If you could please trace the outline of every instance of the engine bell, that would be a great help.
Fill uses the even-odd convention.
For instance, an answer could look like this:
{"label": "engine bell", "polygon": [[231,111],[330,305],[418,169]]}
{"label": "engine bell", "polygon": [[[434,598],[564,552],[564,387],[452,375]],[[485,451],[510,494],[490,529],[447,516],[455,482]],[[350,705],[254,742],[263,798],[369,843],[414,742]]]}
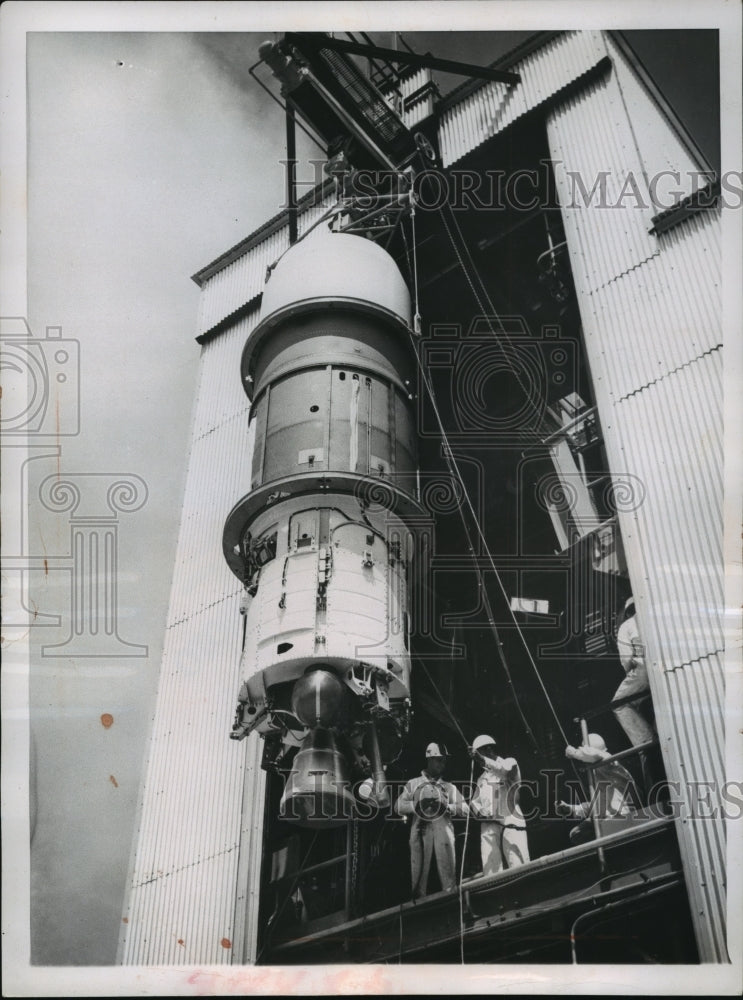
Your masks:
{"label": "engine bell", "polygon": [[337,747],[334,735],[325,729],[314,729],[307,736],[294,761],[294,767],[288,778],[280,804],[280,815],[282,819],[295,822],[301,826],[315,828],[327,828],[341,825],[354,817],[355,809],[355,799],[351,790],[346,761]]}

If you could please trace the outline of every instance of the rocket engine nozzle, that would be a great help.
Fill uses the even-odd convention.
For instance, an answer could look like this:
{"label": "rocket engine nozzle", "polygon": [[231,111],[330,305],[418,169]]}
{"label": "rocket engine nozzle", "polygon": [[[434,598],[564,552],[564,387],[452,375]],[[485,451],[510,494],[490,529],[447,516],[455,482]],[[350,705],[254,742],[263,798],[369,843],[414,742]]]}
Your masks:
{"label": "rocket engine nozzle", "polygon": [[334,735],[327,730],[317,728],[309,733],[296,756],[293,769],[287,781],[280,805],[280,819],[296,822],[300,826],[315,828],[328,828],[342,825],[355,816],[355,798],[351,788],[346,759],[337,747]]}

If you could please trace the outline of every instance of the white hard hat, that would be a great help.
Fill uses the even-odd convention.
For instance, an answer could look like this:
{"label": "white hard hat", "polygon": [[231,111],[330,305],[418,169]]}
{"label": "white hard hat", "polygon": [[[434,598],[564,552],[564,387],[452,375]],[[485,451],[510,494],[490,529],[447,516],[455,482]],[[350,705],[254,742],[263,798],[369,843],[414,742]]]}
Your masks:
{"label": "white hard hat", "polygon": [[448,751],[445,745],[440,743],[432,742],[427,746],[425,754],[426,758],[433,757],[449,757]]}
{"label": "white hard hat", "polygon": [[607,749],[604,739],[599,734],[593,733],[589,733],[586,741],[586,745],[592,748],[604,751]]}
{"label": "white hard hat", "polygon": [[633,595],[626,600],[624,607],[625,611],[629,610],[630,607],[634,608],[635,603]]}
{"label": "white hard hat", "polygon": [[361,799],[365,801],[371,797],[374,789],[374,784],[372,778],[367,778],[359,785],[358,794]]}
{"label": "white hard hat", "polygon": [[472,745],[472,750],[478,750],[486,746],[495,745],[496,741],[490,735],[481,735],[476,737]]}

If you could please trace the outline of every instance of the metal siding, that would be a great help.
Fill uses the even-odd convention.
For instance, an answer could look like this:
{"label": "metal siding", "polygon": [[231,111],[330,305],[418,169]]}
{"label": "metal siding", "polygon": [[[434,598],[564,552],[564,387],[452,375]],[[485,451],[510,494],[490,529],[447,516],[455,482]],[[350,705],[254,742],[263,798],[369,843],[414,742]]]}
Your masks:
{"label": "metal siding", "polygon": [[265,792],[266,774],[261,768],[263,742],[255,732],[247,738],[247,748],[245,772],[243,783],[242,824],[236,883],[235,912],[232,959],[233,963],[246,964],[255,964],[258,956],[257,948],[259,931],[260,876],[263,854],[263,833],[266,798]]}
{"label": "metal siding", "polygon": [[567,32],[551,40],[543,47],[530,53],[509,69],[521,75],[521,82],[513,87],[503,83],[491,82],[464,98],[461,102],[445,111],[441,118],[439,139],[443,165],[448,167],[525,114],[537,107],[597,64],[606,54],[606,49],[600,32]]}
{"label": "metal siding", "polygon": [[202,286],[198,322],[198,336],[207,332],[246,303],[262,292],[267,268],[288,246],[288,231],[284,228],[272,234],[256,247],[228,265],[208,279]]}
{"label": "metal siding", "polygon": [[[402,118],[407,128],[411,129],[421,121],[430,115],[433,109],[433,92],[429,91],[428,93],[416,99],[417,100],[403,111]],[[408,76],[403,80],[400,89],[403,101],[432,81],[431,69],[421,68]]]}
{"label": "metal siding", "polygon": [[[618,514],[649,665],[656,719],[669,779],[681,782],[681,812],[677,827],[702,961],[725,961],[725,830],[721,819],[693,819],[694,793],[687,782],[724,782],[722,484],[722,376],[719,211],[704,210],[658,238],[648,235],[652,212],[627,201],[623,210],[572,203],[569,170],[591,179],[601,169],[623,174],[632,169],[649,170],[669,166],[680,147],[660,111],[645,103],[641,125],[633,135],[628,115],[639,102],[631,70],[612,47],[614,69],[610,77],[593,83],[548,115],[547,128],[571,262],[584,328],[584,338],[609,461],[615,477],[627,472],[639,478],[642,494],[620,500]],[[688,161],[684,152],[671,168],[685,169]]]}
{"label": "metal siding", "polygon": [[218,338],[219,343],[212,341],[205,345],[199,404],[196,410],[192,438],[196,441],[208,434],[225,422],[233,418],[242,419],[248,408],[249,403],[241,383],[240,365],[243,348],[248,335],[258,321],[259,307],[255,307],[247,316],[224,332]]}
{"label": "metal siding", "polygon": [[[186,486],[156,708],[141,801],[141,815],[130,882],[121,956],[124,964],[223,963],[232,961],[232,949],[222,945],[222,938],[232,940],[240,846],[245,834],[241,822],[244,775],[254,755],[228,739],[235,697],[240,681],[241,619],[239,613],[241,587],[224,562],[220,548],[224,518],[237,497],[249,489],[248,405],[239,385],[238,349],[247,331],[247,321],[204,348]],[[249,767],[249,780],[258,798],[263,792],[262,774]]]}
{"label": "metal siding", "polygon": [[[725,924],[726,908],[726,839],[724,821],[721,816],[719,797],[712,794],[711,798],[718,811],[717,817],[704,818],[704,812],[696,807],[697,816],[687,814],[681,821],[680,844],[684,860],[690,897],[695,905],[694,920],[704,928],[704,961],[727,961]],[[673,731],[665,736],[678,746],[710,748],[713,758],[711,765],[707,753],[683,754],[681,761],[681,772],[676,781],[709,783],[719,766],[722,774],[723,763],[720,747],[708,743],[705,733],[712,729],[722,730],[721,718],[716,712],[719,701],[715,698],[708,700],[705,692],[724,675],[724,661],[722,655],[714,655],[665,674],[667,703]]]}
{"label": "metal siding", "polygon": [[[628,282],[621,277],[606,285],[600,296],[593,296],[595,308],[601,310],[600,323],[610,334],[603,339],[608,363],[616,374],[611,389],[615,398],[620,399],[634,391],[638,385],[647,385],[682,367],[688,361],[718,347],[721,342],[721,310],[719,230],[715,211],[698,215],[659,238],[657,251],[630,280],[633,291],[628,295]],[[689,284],[681,284],[674,277],[681,273],[690,276]]]}
{"label": "metal siding", "polygon": [[[564,211],[566,235],[583,259],[582,268],[583,286],[587,292],[592,293],[652,257],[658,250],[658,239],[648,233],[653,213],[648,206],[649,197],[641,166],[624,111],[615,76],[611,74],[589,84],[548,116],[548,130],[551,152],[555,160],[554,169]],[[591,227],[584,226],[584,207],[587,203],[591,212]],[[639,197],[635,197],[628,185],[630,176],[638,183]],[[596,182],[603,182],[605,194],[601,208],[601,186],[594,192]],[[579,155],[575,155],[579,143],[583,147]]]}
{"label": "metal siding", "polygon": [[[610,35],[606,33],[605,37],[608,54],[612,60],[618,85],[631,122],[632,130],[643,165],[650,178],[664,170],[678,171],[681,175],[680,182],[676,184],[675,179],[667,178],[672,187],[666,187],[666,179],[658,183],[658,193],[664,198],[671,190],[680,192],[679,200],[692,192],[694,188],[694,173],[703,168],[694,160],[672,127],[664,120],[662,129],[658,129],[659,110],[655,102],[615,44]],[[661,207],[671,207],[667,204]]]}
{"label": "metal siding", "polygon": [[[615,407],[616,435],[626,462],[626,469],[642,481],[646,495],[633,514],[643,545],[646,563],[652,568],[647,581],[653,612],[651,621],[659,663],[667,670],[722,649],[724,596],[722,568],[722,445],[716,440],[721,426],[721,350],[716,350],[654,385],[628,397]],[[701,404],[698,408],[688,403],[696,398]]]}
{"label": "metal siding", "polygon": [[[207,333],[253,299],[263,291],[267,269],[289,248],[288,229],[283,227],[272,234],[255,247],[217,272],[204,283],[201,290],[197,327],[197,336]],[[300,236],[319,218],[332,202],[327,200],[300,210],[298,221],[298,231]]]}

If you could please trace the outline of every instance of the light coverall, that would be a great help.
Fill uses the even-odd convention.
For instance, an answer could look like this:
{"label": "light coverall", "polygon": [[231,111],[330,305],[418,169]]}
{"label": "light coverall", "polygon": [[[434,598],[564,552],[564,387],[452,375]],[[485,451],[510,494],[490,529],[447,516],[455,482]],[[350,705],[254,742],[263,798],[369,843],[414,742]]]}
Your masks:
{"label": "light coverall", "polygon": [[[457,885],[455,854],[455,842],[452,815],[467,816],[468,806],[453,784],[440,778],[433,778],[424,769],[419,776],[408,781],[396,803],[396,810],[400,815],[413,817],[410,834],[411,875],[413,898],[420,898],[426,895],[431,862],[434,852],[441,886],[444,891],[452,891]],[[435,810],[435,818],[427,819],[422,816],[421,799],[439,797],[442,806]],[[440,816],[447,804],[450,812]]]}
{"label": "light coverall", "polygon": [[504,866],[511,869],[530,861],[525,821],[517,800],[517,787],[520,782],[520,772],[515,758],[492,758],[482,757],[484,771],[478,780],[476,790],[470,804],[474,815],[481,819],[481,858],[484,875],[492,875],[502,871]]}
{"label": "light coverall", "polygon": [[[630,773],[617,760],[592,769],[592,777],[594,788],[593,802],[583,802],[570,806],[572,817],[583,820],[579,826],[571,830],[571,837],[584,833],[593,828],[592,817],[594,813],[600,818],[607,818],[629,816],[633,811],[631,804],[634,782]],[[586,746],[581,746],[573,749],[572,758],[586,764],[591,764],[608,758],[612,755],[608,751]]]}
{"label": "light coverall", "polygon": [[[613,696],[616,700],[649,690],[649,683],[644,656],[644,649],[639,634],[636,616],[632,615],[622,623],[617,633],[617,644],[621,663],[626,675]],[[629,703],[614,709],[614,714],[627,736],[633,747],[652,740],[655,736],[654,730],[637,708],[635,703]]]}

